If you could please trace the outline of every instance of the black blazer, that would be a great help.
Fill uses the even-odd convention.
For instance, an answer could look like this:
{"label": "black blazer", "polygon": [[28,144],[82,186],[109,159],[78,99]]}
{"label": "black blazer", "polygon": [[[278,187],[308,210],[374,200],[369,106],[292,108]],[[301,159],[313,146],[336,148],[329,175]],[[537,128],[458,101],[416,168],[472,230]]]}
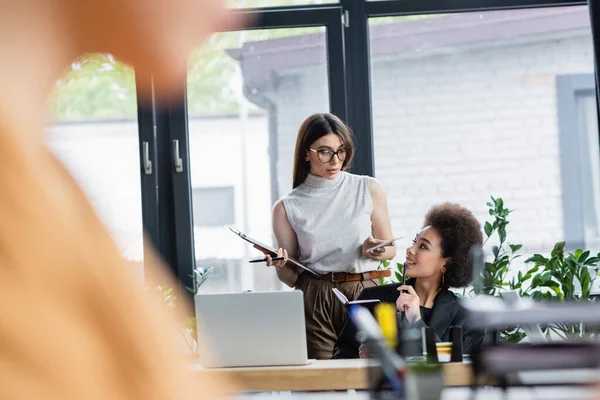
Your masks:
{"label": "black blazer", "polygon": [[[480,344],[484,336],[482,331],[470,328],[467,323],[467,312],[458,302],[455,294],[447,289],[442,289],[437,295],[432,308],[429,325],[435,333],[437,341],[450,341],[450,326],[462,326],[463,353],[470,354],[475,345]],[[356,328],[349,318],[341,331],[334,348],[333,359],[358,358],[360,344],[356,339]],[[358,300],[377,299],[383,302],[395,304],[399,294],[397,288],[402,284],[397,283],[380,286],[376,286],[364,289]],[[410,326],[403,313],[398,313],[399,328]],[[419,320],[411,326],[417,328],[427,327],[423,320]],[[414,285],[415,279],[408,279],[407,284]]]}

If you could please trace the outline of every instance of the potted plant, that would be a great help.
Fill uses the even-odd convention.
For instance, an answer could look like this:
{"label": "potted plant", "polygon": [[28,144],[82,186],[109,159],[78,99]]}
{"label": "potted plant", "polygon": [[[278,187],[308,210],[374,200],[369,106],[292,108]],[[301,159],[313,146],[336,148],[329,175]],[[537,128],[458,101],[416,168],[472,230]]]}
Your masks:
{"label": "potted plant", "polygon": [[[184,319],[181,334],[188,349],[191,355],[196,359],[199,355],[196,319],[195,316],[189,316]],[[177,303],[177,297],[174,289],[165,285],[158,285],[152,288],[146,288],[146,291],[151,295],[159,297],[162,301],[163,306],[170,312],[175,310]],[[213,271],[214,267],[195,269],[192,276],[194,279],[194,288],[185,287],[193,296],[197,294],[199,289]]]}
{"label": "potted plant", "polygon": [[442,391],[444,387],[444,379],[442,373],[442,365],[439,363],[432,364],[424,362],[418,363],[410,363],[406,365],[405,386],[406,394],[406,398],[418,400],[431,400],[440,399]]}

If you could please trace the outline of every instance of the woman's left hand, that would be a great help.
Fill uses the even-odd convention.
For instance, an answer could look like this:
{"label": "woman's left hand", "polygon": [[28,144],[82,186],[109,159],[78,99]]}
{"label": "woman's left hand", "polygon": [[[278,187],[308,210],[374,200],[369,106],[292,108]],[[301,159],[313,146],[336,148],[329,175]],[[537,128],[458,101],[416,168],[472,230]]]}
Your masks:
{"label": "woman's left hand", "polygon": [[[420,308],[420,299],[411,285],[402,285],[396,289],[401,292],[400,295],[396,301],[397,309],[400,311],[405,313],[406,317],[411,324],[421,319]],[[408,291],[406,293],[401,291]]]}
{"label": "woman's left hand", "polygon": [[362,342],[359,348],[359,358],[370,358],[370,355],[369,355],[365,346]]}

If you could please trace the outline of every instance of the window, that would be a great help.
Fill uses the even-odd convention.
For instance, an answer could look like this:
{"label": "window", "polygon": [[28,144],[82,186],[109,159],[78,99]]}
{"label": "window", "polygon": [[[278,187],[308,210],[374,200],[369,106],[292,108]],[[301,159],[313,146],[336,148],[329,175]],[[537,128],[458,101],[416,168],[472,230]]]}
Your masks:
{"label": "window", "polygon": [[240,279],[238,277],[241,272],[241,263],[239,259],[205,259],[197,261],[197,268],[202,269],[212,268],[212,270],[205,281],[198,289],[198,293],[215,293],[238,292],[241,290],[240,285]]}
{"label": "window", "polygon": [[50,148],[66,166],[84,191],[100,217],[119,246],[124,257],[132,262],[138,275],[143,277],[143,239],[137,110],[134,72],[108,55],[91,55],[72,64],[63,79],[57,82],[57,88],[50,100],[52,120],[48,127],[47,142]]}
{"label": "window", "polygon": [[[263,255],[231,233],[224,225],[232,225],[246,234],[266,243],[275,244],[270,220],[273,203],[291,189],[293,151],[298,128],[305,117],[312,113],[329,111],[328,73],[325,28],[311,27],[233,32],[214,35],[207,45],[190,56],[188,71],[188,100],[191,183],[193,190],[194,243],[197,266],[215,264],[215,269],[206,282],[206,290],[277,290],[286,288],[277,278],[274,271],[263,264],[248,264],[248,259]],[[223,214],[208,215],[210,204],[219,202]],[[229,194],[213,192],[210,198],[204,195],[216,187],[228,187]]]}
{"label": "window", "polygon": [[593,74],[582,74],[580,75],[560,75],[557,80],[557,101],[560,131],[560,152],[562,159],[562,189],[566,195],[563,205],[565,224],[565,238],[581,247],[597,251],[600,250],[600,155],[598,137],[598,115],[597,111],[594,78]]}
{"label": "window", "polygon": [[[565,193],[561,185],[561,156],[557,110],[556,75],[594,72],[593,51],[588,8],[570,7],[482,12],[430,16],[385,18],[384,23],[375,19],[370,20],[370,33],[375,171],[388,196],[394,232],[410,240],[421,227],[425,213],[432,205],[446,201],[456,202],[472,210],[480,221],[489,220],[486,204],[490,195],[503,198],[508,208],[513,209],[507,234],[512,242],[525,244],[524,253],[546,251],[563,238],[566,219],[562,205],[574,192]],[[577,158],[569,158],[568,162],[577,163]],[[575,191],[583,190],[580,182]]]}
{"label": "window", "polygon": [[319,4],[334,3],[338,3],[340,0],[228,0],[228,6],[232,8],[248,8],[271,7],[293,6],[310,5]]}
{"label": "window", "polygon": [[579,114],[580,128],[583,134],[582,147],[582,157],[578,159],[582,162],[587,161],[587,165],[582,166],[585,173],[581,186],[584,198],[584,203],[583,207],[584,213],[584,240],[586,248],[600,249],[600,147],[598,137],[598,115],[595,91],[578,97],[577,107]]}
{"label": "window", "polygon": [[222,188],[197,188],[193,189],[193,207],[194,227],[220,227],[228,225],[233,225],[235,221],[234,214],[234,187],[224,187]]}

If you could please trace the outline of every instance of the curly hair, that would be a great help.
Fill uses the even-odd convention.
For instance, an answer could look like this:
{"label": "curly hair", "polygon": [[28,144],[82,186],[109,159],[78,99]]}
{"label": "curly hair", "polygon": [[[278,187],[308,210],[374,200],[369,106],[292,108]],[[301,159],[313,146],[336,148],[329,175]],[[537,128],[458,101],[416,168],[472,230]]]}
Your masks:
{"label": "curly hair", "polygon": [[481,225],[471,212],[458,204],[444,203],[431,208],[425,216],[424,227],[431,226],[440,234],[443,257],[449,257],[444,276],[444,287],[467,287],[472,282],[472,266],[470,253],[472,246],[483,244],[483,238]]}

